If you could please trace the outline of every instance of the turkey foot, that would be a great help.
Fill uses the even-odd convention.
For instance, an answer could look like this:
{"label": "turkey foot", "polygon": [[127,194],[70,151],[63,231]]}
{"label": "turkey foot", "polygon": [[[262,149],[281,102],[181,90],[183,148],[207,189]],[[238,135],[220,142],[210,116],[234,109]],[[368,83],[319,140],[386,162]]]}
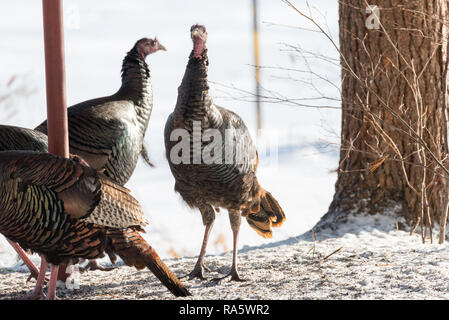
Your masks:
{"label": "turkey foot", "polygon": [[211,271],[204,264],[204,257],[206,252],[206,248],[210,232],[212,228],[213,224],[213,220],[215,216],[212,209],[213,216],[212,221],[206,224],[205,231],[201,248],[200,254],[197,261],[195,266],[191,273],[182,277],[183,278],[188,277],[190,281],[194,278],[198,278],[202,280],[206,279],[203,274],[204,270],[209,271]]}
{"label": "turkey foot", "polygon": [[228,277],[231,277],[231,281],[243,282],[247,280],[242,278],[241,278],[238,272],[235,268],[232,268],[230,272],[226,275],[222,277],[218,277],[211,280],[211,282],[216,282],[217,284],[221,282],[223,280]]}
{"label": "turkey foot", "polygon": [[[41,263],[39,272],[36,278],[36,284],[34,290],[29,294],[28,294],[20,299],[27,300],[39,300],[43,297],[45,298],[47,297],[43,291],[43,285],[46,278],[46,271],[48,267],[48,264],[45,258],[46,257],[41,256]],[[33,271],[31,268],[31,276],[33,275]]]}
{"label": "turkey foot", "polygon": [[210,272],[210,269],[208,268],[203,264],[199,264],[197,263],[192,271],[188,274],[181,277],[180,278],[180,279],[188,277],[190,281],[191,280],[195,278],[199,278],[201,280],[206,280],[206,279],[203,274],[204,272],[204,270]]}
{"label": "turkey foot", "polygon": [[44,293],[42,289],[36,292],[34,289],[33,292],[26,295],[19,299],[22,300],[41,300],[42,298],[46,299],[47,297],[45,293]]}
{"label": "turkey foot", "polygon": [[[28,277],[26,282],[28,283],[32,279],[34,278],[36,281],[38,278],[39,273],[37,270],[37,272],[33,270],[30,273],[29,277]],[[48,283],[49,279],[48,277],[45,277],[43,281],[43,283],[44,285]]]}
{"label": "turkey foot", "polygon": [[105,267],[100,264],[99,264],[97,260],[89,260],[89,263],[84,267],[80,267],[80,272],[92,271],[96,270],[105,271],[111,271],[117,268],[113,267]]}

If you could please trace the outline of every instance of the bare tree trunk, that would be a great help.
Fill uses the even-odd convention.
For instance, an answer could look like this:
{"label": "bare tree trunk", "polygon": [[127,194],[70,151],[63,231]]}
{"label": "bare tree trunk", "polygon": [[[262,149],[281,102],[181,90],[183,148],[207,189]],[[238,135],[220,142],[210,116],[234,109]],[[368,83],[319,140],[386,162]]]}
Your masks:
{"label": "bare tree trunk", "polygon": [[[317,227],[332,224],[344,219],[348,213],[377,213],[392,212],[403,218],[411,225],[421,222],[422,226],[429,227],[445,212],[444,199],[446,181],[437,160],[445,162],[444,140],[445,126],[443,114],[443,86],[446,57],[446,30],[447,2],[442,0],[414,0],[410,1],[386,0],[341,0],[339,7],[340,44],[342,72],[342,121],[340,161],[334,197],[328,212]],[[379,7],[379,17],[366,12],[368,4]],[[367,18],[380,24],[371,24],[372,30],[366,27]]]}

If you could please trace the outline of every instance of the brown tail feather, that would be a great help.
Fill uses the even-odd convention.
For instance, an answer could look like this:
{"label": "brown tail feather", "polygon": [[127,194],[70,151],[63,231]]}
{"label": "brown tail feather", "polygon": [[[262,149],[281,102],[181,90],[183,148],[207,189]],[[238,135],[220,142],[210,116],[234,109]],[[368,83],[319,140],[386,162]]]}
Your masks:
{"label": "brown tail feather", "polygon": [[259,198],[255,201],[255,205],[251,206],[250,213],[246,217],[248,223],[257,233],[263,237],[268,238],[272,238],[272,227],[280,227],[286,218],[284,213],[282,209],[276,199],[268,192],[263,190],[261,193]]}
{"label": "brown tail feather", "polygon": [[110,242],[113,251],[119,255],[128,266],[134,266],[139,270],[148,267],[159,280],[176,296],[187,296],[191,294],[182,284],[172,271],[165,265],[156,252],[140,235],[136,230],[128,229],[129,230],[112,232],[109,234]]}

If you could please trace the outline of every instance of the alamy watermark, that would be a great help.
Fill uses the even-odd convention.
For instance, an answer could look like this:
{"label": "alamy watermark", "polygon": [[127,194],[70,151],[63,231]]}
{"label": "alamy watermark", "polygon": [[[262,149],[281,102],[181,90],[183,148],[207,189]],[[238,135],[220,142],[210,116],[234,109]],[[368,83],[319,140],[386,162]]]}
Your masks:
{"label": "alamy watermark", "polygon": [[79,272],[79,268],[78,264],[74,265],[69,265],[66,269],[66,273],[70,275],[66,278],[65,284],[66,288],[70,290],[75,290],[80,289],[79,280],[80,273]]}
{"label": "alamy watermark", "polygon": [[180,128],[173,130],[170,135],[170,141],[178,142],[171,147],[169,155],[171,163],[176,165],[181,164],[201,164],[205,165],[218,164],[243,165],[248,165],[250,161],[256,161],[255,157],[250,158],[258,149],[259,159],[263,159],[263,165],[277,165],[278,155],[278,140],[276,134],[266,135],[270,138],[258,139],[256,144],[251,143],[250,136],[244,130],[233,128],[225,129],[224,132],[217,129],[210,128],[203,130],[201,126],[201,121],[193,121],[192,131]]}
{"label": "alamy watermark", "polygon": [[367,29],[379,29],[380,27],[380,10],[378,6],[376,5],[368,5],[366,8],[366,13],[370,15],[368,17],[365,21],[365,25]]}
{"label": "alamy watermark", "polygon": [[59,288],[71,290],[76,290],[80,289],[79,279],[80,277],[79,265],[77,264],[75,265],[68,265],[65,270],[65,272],[68,276],[65,281],[65,282],[58,280],[57,283],[57,287]]}
{"label": "alamy watermark", "polygon": [[64,24],[67,29],[78,30],[81,28],[80,9],[79,5],[78,0],[72,0],[68,1],[64,1]]}

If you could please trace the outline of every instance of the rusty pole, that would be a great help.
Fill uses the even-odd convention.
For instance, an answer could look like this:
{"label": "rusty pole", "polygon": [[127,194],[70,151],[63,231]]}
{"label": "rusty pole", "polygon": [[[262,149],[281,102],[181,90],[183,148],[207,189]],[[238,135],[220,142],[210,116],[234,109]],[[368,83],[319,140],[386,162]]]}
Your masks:
{"label": "rusty pole", "polygon": [[[68,128],[66,98],[64,38],[63,29],[63,21],[62,0],[42,0],[43,10],[44,43],[45,47],[45,64],[46,86],[47,114],[48,152],[57,155],[68,158],[69,154]],[[65,266],[61,265],[59,269],[58,280],[66,281],[67,276]]]}
{"label": "rusty pole", "polygon": [[48,147],[49,153],[56,154],[68,158],[69,156],[68,131],[66,96],[65,71],[64,54],[64,41],[62,11],[62,0],[43,0],[44,39],[45,45],[45,63],[46,85],[47,111],[48,141]]}

